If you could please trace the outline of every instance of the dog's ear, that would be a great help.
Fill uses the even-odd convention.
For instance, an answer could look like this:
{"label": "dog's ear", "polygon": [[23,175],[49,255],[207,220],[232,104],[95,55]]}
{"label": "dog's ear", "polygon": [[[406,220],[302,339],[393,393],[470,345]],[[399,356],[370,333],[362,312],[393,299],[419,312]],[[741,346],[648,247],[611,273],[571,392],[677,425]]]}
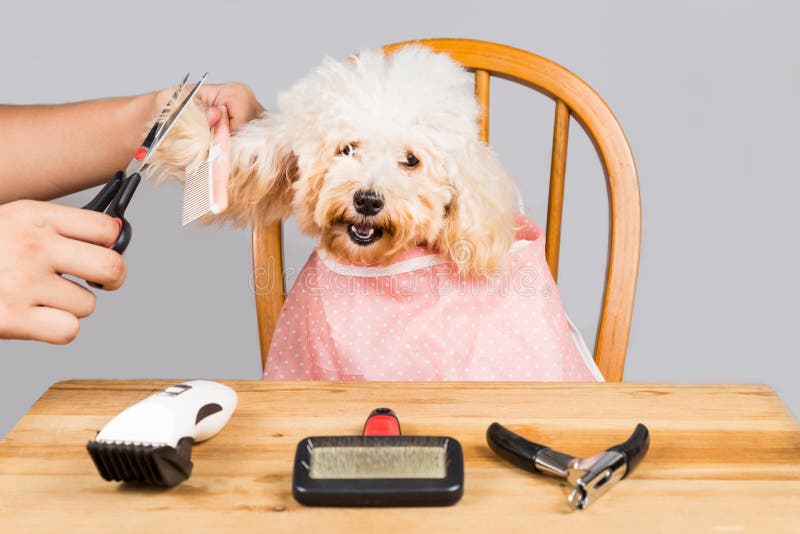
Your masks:
{"label": "dog's ear", "polygon": [[452,171],[451,180],[455,193],[445,216],[445,226],[437,241],[437,249],[455,264],[460,272],[475,274],[490,274],[502,263],[514,240],[516,229],[515,224],[518,207],[518,191],[511,177],[489,146],[477,140],[466,148],[465,153],[456,158],[455,167]]}
{"label": "dog's ear", "polygon": [[[203,222],[230,221],[242,227],[252,220],[265,225],[288,216],[290,210],[291,186],[297,174],[296,158],[288,144],[280,116],[273,116],[265,114],[245,125],[231,137],[230,175],[227,210],[218,215],[208,215],[202,218]],[[195,168],[206,160],[211,137],[205,113],[192,101],[149,161],[149,174],[161,180],[168,176],[181,178],[186,170]]]}

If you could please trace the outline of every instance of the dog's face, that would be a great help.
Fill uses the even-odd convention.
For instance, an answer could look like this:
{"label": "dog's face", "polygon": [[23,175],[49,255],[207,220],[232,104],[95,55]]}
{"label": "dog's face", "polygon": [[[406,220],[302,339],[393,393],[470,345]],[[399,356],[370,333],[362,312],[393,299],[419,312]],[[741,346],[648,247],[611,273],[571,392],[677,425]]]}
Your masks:
{"label": "dog's face", "polygon": [[299,176],[294,184],[293,211],[301,230],[308,234],[321,236],[321,244],[334,256],[350,263],[369,264],[384,264],[399,252],[417,245],[434,246],[443,229],[453,191],[447,176],[443,175],[433,153],[421,142],[394,136],[358,138],[355,132],[352,137],[345,138],[317,160],[315,172]]}
{"label": "dog's face", "polygon": [[478,138],[477,121],[478,109],[474,98],[472,77],[448,57],[419,47],[410,47],[385,58],[380,50],[365,52],[345,62],[330,60],[279,98],[277,109],[247,125],[234,136],[229,216],[270,221],[294,213],[302,232],[320,238],[320,244],[333,256],[347,263],[386,264],[401,251],[420,244],[450,257],[461,268],[472,270],[497,266],[513,240],[517,189],[490,149]]}

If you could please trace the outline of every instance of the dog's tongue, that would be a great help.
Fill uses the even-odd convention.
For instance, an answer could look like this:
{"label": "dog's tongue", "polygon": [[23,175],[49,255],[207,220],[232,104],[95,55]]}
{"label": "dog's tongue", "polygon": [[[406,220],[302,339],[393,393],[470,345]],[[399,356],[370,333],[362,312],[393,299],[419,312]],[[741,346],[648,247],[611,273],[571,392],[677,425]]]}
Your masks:
{"label": "dog's tongue", "polygon": [[354,227],[356,233],[360,236],[366,238],[371,236],[375,229],[371,225],[365,224],[355,224]]}

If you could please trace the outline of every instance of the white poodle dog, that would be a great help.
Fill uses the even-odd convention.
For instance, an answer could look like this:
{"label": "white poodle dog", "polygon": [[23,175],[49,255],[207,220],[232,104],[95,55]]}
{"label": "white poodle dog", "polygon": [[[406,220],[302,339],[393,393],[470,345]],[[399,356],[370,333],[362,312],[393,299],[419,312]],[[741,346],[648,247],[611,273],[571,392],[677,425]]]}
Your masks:
{"label": "white poodle dog", "polygon": [[[479,138],[473,77],[446,55],[411,45],[386,56],[382,50],[368,50],[344,61],[326,59],[318,68],[280,96],[276,107],[243,127],[231,139],[229,201],[227,210],[207,220],[229,220],[237,224],[267,224],[294,214],[301,231],[318,239],[318,247],[292,289],[278,322],[265,373],[266,378],[359,379],[422,379],[589,380],[602,378],[566,319],[555,285],[545,263],[541,230],[520,217],[518,189],[489,146]],[[211,137],[203,111],[192,105],[152,157],[154,173],[179,175],[205,161]],[[484,282],[497,275],[506,277],[505,294]],[[420,273],[447,285],[420,283]],[[458,282],[478,279],[468,292]],[[330,287],[349,288],[335,295]],[[349,277],[344,286],[336,277]],[[303,277],[312,270],[320,276]]]}
{"label": "white poodle dog", "polygon": [[[407,248],[422,244],[443,254],[462,270],[473,272],[499,266],[514,240],[517,191],[513,181],[488,145],[479,140],[477,121],[478,113],[471,76],[447,56],[422,47],[405,47],[388,58],[379,50],[369,50],[342,62],[330,58],[279,98],[276,109],[249,123],[233,136],[228,210],[216,218],[229,219],[241,224],[254,220],[263,225],[293,213],[302,232],[320,239],[321,245],[334,257],[351,263],[386,264]],[[187,112],[153,157],[153,171],[177,175],[205,160],[210,135],[202,112],[195,106]]]}

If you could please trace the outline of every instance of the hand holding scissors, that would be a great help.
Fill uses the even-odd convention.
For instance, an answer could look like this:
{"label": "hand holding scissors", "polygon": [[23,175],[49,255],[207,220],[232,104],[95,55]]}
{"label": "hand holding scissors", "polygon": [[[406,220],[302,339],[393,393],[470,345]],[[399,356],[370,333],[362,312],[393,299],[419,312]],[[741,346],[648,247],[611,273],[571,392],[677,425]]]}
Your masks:
{"label": "hand holding scissors", "polygon": [[[205,81],[207,73],[200,79],[179,104],[173,106],[172,102],[179,98],[185,87],[189,74],[187,74],[176,90],[170,102],[156,120],[142,144],[136,151],[125,171],[119,171],[113,177],[83,209],[106,213],[114,219],[119,226],[119,234],[112,244],[108,248],[122,254],[129,244],[132,236],[132,226],[125,217],[125,211],[133,195],[141,180],[140,172],[147,162],[149,158],[170,130]],[[87,281],[92,287],[103,288],[99,283]]]}

